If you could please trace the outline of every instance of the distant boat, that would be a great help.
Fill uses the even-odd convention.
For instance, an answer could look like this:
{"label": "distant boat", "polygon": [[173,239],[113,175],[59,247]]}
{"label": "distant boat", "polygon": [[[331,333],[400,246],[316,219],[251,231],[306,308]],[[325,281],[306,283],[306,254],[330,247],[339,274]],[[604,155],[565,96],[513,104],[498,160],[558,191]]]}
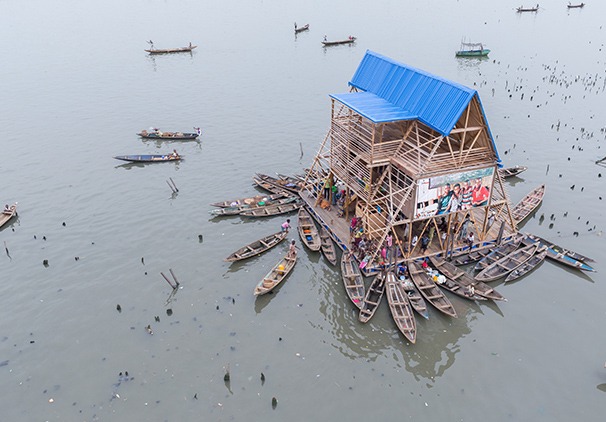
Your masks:
{"label": "distant boat", "polygon": [[470,43],[462,42],[461,45],[460,50],[455,53],[456,57],[484,57],[488,55],[491,50],[484,48],[482,43]]}
{"label": "distant boat", "polygon": [[143,138],[150,139],[175,140],[190,140],[198,138],[201,134],[201,128],[193,128],[196,129],[196,133],[174,132],[163,132],[158,129],[154,129],[149,132],[147,130],[143,130],[139,133],[137,135]]}
{"label": "distant boat", "polygon": [[295,29],[294,27],[295,34],[309,30],[309,24],[307,24],[299,28],[295,22]]}
{"label": "distant boat", "polygon": [[503,168],[498,169],[498,172],[502,179],[503,178],[507,178],[515,176],[528,169],[526,168],[528,167],[516,165],[515,167]]}
{"label": "distant boat", "polygon": [[524,197],[520,202],[515,205],[511,211],[513,218],[518,225],[527,218],[535,211],[542,201],[545,191],[545,185],[540,185]]}
{"label": "distant boat", "polygon": [[535,7],[527,8],[526,8],[523,6],[518,7],[516,10],[518,13],[529,12],[537,12],[539,8],[539,4],[538,3]]}
{"label": "distant boat", "polygon": [[132,162],[154,162],[177,161],[183,157],[179,155],[169,154],[162,155],[158,154],[151,155],[126,155],[114,156],[113,158],[120,160]]}
{"label": "distant boat", "polygon": [[5,224],[17,214],[16,209],[17,203],[15,203],[8,207],[10,208],[4,210],[0,215],[0,227],[4,226]]}
{"label": "distant boat", "polygon": [[154,48],[153,43],[154,42],[149,41],[147,42],[151,45],[150,49],[145,49],[144,51],[148,52],[150,54],[165,54],[185,52],[190,52],[197,47],[196,45],[192,45],[190,41],[189,45],[186,47],[173,48],[163,49],[158,49]]}
{"label": "distant boat", "polygon": [[567,8],[580,8],[584,7],[585,3],[575,4],[570,4],[570,2],[567,6]]}
{"label": "distant boat", "polygon": [[357,38],[353,36],[348,37],[350,38],[344,40],[330,41],[327,40],[325,36],[324,41],[322,41],[323,46],[331,46],[345,44],[351,44],[355,42]]}

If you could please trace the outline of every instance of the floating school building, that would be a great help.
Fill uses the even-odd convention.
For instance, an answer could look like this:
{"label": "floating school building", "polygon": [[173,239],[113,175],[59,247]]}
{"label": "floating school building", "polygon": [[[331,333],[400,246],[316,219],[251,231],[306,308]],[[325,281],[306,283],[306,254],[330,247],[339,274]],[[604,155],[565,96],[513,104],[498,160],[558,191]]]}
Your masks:
{"label": "floating school building", "polygon": [[[349,84],[350,93],[331,95],[331,126],[306,176],[301,195],[319,223],[329,230],[333,238],[344,251],[349,249],[362,238],[364,247],[357,257],[369,259],[368,270],[381,263],[381,251],[391,237],[393,254],[399,261],[448,252],[458,253],[468,248],[466,240],[473,232],[475,247],[490,245],[517,232],[506,190],[497,170],[500,160],[478,93],[472,89],[395,61],[371,51],[367,51]],[[350,233],[350,221],[354,215],[362,221],[362,234]],[[333,184],[344,194],[338,205],[333,205],[332,190]],[[322,196],[330,191],[329,200]]]}

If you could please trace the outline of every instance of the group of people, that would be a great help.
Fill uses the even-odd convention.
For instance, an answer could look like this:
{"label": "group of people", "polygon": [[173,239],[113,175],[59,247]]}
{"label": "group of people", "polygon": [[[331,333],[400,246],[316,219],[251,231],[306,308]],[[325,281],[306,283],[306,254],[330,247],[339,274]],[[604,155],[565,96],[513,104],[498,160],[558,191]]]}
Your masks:
{"label": "group of people", "polygon": [[3,214],[9,215],[12,214],[12,210],[10,206],[7,204],[6,204],[3,211]]}
{"label": "group of people", "polygon": [[437,215],[469,209],[475,207],[487,205],[490,194],[488,187],[482,185],[482,178],[477,178],[473,183],[469,180],[461,183],[456,183],[453,185],[446,183],[442,188],[441,194],[437,197]]}

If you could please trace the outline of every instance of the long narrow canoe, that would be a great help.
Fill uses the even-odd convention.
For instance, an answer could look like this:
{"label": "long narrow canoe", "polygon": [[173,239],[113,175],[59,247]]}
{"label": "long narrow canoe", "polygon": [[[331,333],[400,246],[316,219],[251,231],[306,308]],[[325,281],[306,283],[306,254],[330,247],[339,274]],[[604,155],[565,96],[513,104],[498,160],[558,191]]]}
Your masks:
{"label": "long narrow canoe", "polygon": [[307,24],[301,27],[297,27],[295,24],[295,28],[294,30],[295,34],[301,33],[301,32],[309,30],[309,24]]}
{"label": "long narrow canoe", "polygon": [[495,248],[488,254],[478,262],[476,264],[474,268],[475,271],[480,271],[484,269],[491,264],[495,262],[517,249],[524,238],[524,235],[520,235],[516,234],[513,239],[509,242],[501,245]]}
{"label": "long narrow canoe", "polygon": [[328,47],[326,46],[331,46],[345,44],[351,44],[355,42],[357,38],[352,36],[348,37],[350,38],[344,40],[328,41],[326,41],[328,40],[322,41],[323,46]]}
{"label": "long narrow canoe", "polygon": [[17,209],[17,203],[15,203],[10,206],[8,210],[4,210],[0,215],[0,228],[3,226],[11,219],[17,214],[16,207]]}
{"label": "long narrow canoe", "polygon": [[292,270],[296,263],[297,257],[288,257],[286,254],[258,284],[255,288],[254,295],[257,296],[265,294],[272,290],[282,282]]}
{"label": "long narrow canoe", "polygon": [[146,139],[165,140],[192,140],[197,138],[200,136],[201,132],[200,128],[196,128],[197,132],[193,133],[181,132],[167,132],[156,130],[149,132],[147,130],[143,130],[136,135]]}
{"label": "long narrow canoe", "polygon": [[263,195],[256,195],[256,196],[237,199],[217,202],[210,204],[212,206],[222,208],[235,207],[240,206],[257,204],[262,201],[271,201],[286,197],[281,193],[279,194]]}
{"label": "long narrow canoe", "polygon": [[539,241],[543,245],[545,245],[553,249],[557,252],[564,254],[576,260],[586,262],[595,262],[595,260],[591,258],[571,250],[566,249],[559,246],[543,238],[533,234],[526,233],[527,239],[525,239],[524,243],[530,243],[535,241]]}
{"label": "long narrow canoe", "polygon": [[516,250],[490,265],[475,276],[475,279],[479,281],[488,282],[493,281],[506,276],[513,271],[525,263],[536,253],[539,244],[532,244]]}
{"label": "long narrow canoe", "polygon": [[527,167],[523,166],[516,165],[515,167],[503,168],[498,169],[498,172],[502,179],[503,178],[507,178],[511,177],[516,176],[526,170],[527,170]]}
{"label": "long narrow canoe", "polygon": [[526,238],[525,243],[529,244],[534,243],[538,244],[541,246],[547,246],[547,253],[546,257],[553,260],[570,267],[586,271],[595,271],[595,269],[581,260],[574,258],[582,255],[576,253],[562,248],[536,236],[532,235]]}
{"label": "long narrow canoe", "polygon": [[437,309],[443,313],[452,317],[457,317],[456,311],[450,301],[436,285],[423,268],[411,261],[408,266],[410,275],[412,280],[426,300]]}
{"label": "long narrow canoe", "polygon": [[413,282],[408,279],[401,279],[400,281],[402,288],[408,296],[409,301],[413,309],[420,315],[424,318],[428,320],[429,315],[426,302],[421,294]]}
{"label": "long narrow canoe", "polygon": [[280,177],[274,177],[264,174],[256,173],[256,177],[262,181],[272,184],[276,186],[287,190],[294,193],[298,193],[300,190],[300,185],[301,181],[295,178],[286,176]]}
{"label": "long narrow canoe", "polygon": [[156,49],[154,48],[146,49],[144,50],[150,54],[168,54],[173,53],[190,52],[194,49],[198,47],[197,46],[190,43],[190,45],[186,47],[171,48],[163,49]]}
{"label": "long narrow canoe", "polygon": [[287,204],[269,205],[271,206],[258,207],[244,210],[240,212],[240,215],[248,217],[264,217],[276,215],[297,211],[304,204],[300,201],[296,201]]}
{"label": "long narrow canoe", "polygon": [[265,181],[260,179],[257,177],[253,177],[253,181],[255,185],[273,194],[277,194],[290,195],[292,194],[292,192],[284,188],[274,184]]}
{"label": "long narrow canoe", "polygon": [[228,256],[225,260],[229,262],[239,261],[256,256],[272,248],[281,242],[286,238],[288,233],[285,231],[281,231],[262,238],[251,243],[239,249]]}
{"label": "long narrow canoe", "polygon": [[311,216],[307,210],[303,207],[300,207],[298,214],[298,231],[303,244],[307,247],[312,251],[319,251],[321,247],[321,242],[319,233],[317,228]]}
{"label": "long narrow canoe", "polygon": [[446,277],[454,282],[459,284],[469,294],[473,293],[475,296],[479,295],[491,300],[501,300],[506,301],[506,298],[489,285],[476,280],[466,272],[440,257],[433,256],[429,259],[435,267]]}
{"label": "long narrow canoe", "polygon": [[336,249],[332,240],[330,236],[324,227],[321,227],[319,232],[320,236],[321,244],[321,250],[325,258],[326,258],[332,266],[336,265],[337,260]]}
{"label": "long narrow canoe", "polygon": [[352,302],[357,308],[361,309],[365,294],[365,288],[361,272],[356,262],[351,253],[346,251],[342,253],[341,262],[341,266],[342,276],[346,292]]}
{"label": "long narrow canoe", "polygon": [[488,246],[481,247],[470,252],[463,253],[457,256],[452,262],[456,265],[464,265],[471,264],[477,262],[481,260],[491,253],[496,249],[506,244],[513,242],[518,241],[518,244],[524,238],[524,234],[517,233],[516,234],[499,245],[495,244]]}
{"label": "long narrow canoe", "polygon": [[514,270],[506,277],[505,282],[511,282],[518,279],[527,274],[531,272],[543,263],[547,254],[548,250],[547,246],[540,246],[535,254],[525,263],[519,267]]}
{"label": "long narrow canoe", "polygon": [[358,318],[360,322],[365,323],[369,321],[375,313],[379,306],[385,290],[386,275],[382,272],[375,276],[369,288],[366,292],[362,306],[360,309]]}
{"label": "long narrow canoe", "polygon": [[183,158],[179,155],[167,154],[147,154],[145,155],[126,155],[114,156],[113,158],[120,160],[132,162],[154,162],[177,161]]}
{"label": "long narrow canoe", "polygon": [[414,344],[416,340],[416,321],[413,313],[413,309],[409,301],[408,296],[402,288],[395,275],[393,272],[388,272],[385,284],[385,290],[390,310],[395,323],[400,331],[410,342]]}
{"label": "long narrow canoe", "polygon": [[298,199],[293,196],[289,197],[285,197],[275,200],[270,200],[262,201],[248,205],[238,205],[238,206],[219,208],[208,212],[214,216],[224,216],[237,215],[241,213],[245,210],[259,209],[259,208],[276,205],[282,205],[292,203]]}
{"label": "long narrow canoe", "polygon": [[545,185],[540,185],[529,193],[518,203],[514,207],[511,211],[513,217],[517,224],[519,224],[527,218],[535,211],[542,201],[545,191]]}

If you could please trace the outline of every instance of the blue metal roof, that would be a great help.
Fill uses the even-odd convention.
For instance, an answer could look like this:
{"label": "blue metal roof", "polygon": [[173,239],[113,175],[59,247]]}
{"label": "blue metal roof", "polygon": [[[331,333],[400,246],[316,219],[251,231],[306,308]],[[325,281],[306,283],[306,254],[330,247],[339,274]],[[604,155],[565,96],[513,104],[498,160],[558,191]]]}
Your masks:
{"label": "blue metal roof", "polygon": [[349,84],[363,91],[362,93],[340,94],[330,96],[349,106],[357,112],[376,123],[401,120],[417,119],[443,135],[448,135],[473,97],[478,94],[474,90],[401,63],[368,50]]}

